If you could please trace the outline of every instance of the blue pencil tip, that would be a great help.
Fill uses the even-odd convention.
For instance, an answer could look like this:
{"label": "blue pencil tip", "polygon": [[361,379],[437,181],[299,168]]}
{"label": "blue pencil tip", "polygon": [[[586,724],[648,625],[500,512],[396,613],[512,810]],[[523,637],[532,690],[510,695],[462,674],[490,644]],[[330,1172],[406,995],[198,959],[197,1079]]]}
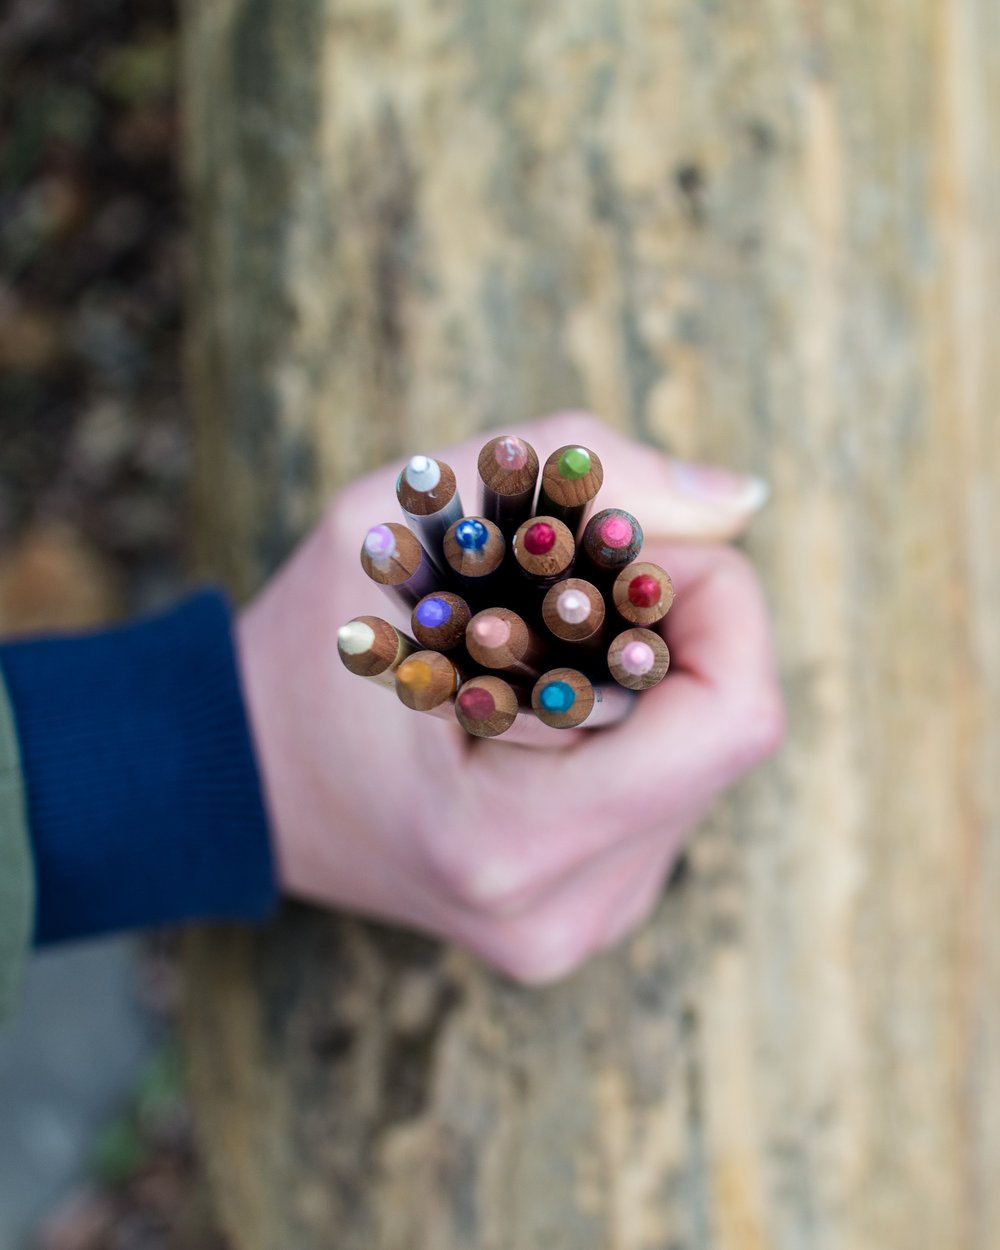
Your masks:
{"label": "blue pencil tip", "polygon": [[568,683],[561,681],[555,681],[546,685],[540,693],[539,699],[544,709],[555,714],[561,714],[569,711],[575,702],[576,694],[572,687]]}
{"label": "blue pencil tip", "polygon": [[435,597],[429,597],[418,604],[416,610],[416,616],[418,623],[426,628],[437,628],[445,624],[450,620],[452,613],[451,607],[445,600]]}
{"label": "blue pencil tip", "polygon": [[486,527],[481,521],[473,519],[467,519],[460,522],[456,527],[455,536],[458,545],[465,550],[477,550],[484,547],[489,537],[489,533]]}

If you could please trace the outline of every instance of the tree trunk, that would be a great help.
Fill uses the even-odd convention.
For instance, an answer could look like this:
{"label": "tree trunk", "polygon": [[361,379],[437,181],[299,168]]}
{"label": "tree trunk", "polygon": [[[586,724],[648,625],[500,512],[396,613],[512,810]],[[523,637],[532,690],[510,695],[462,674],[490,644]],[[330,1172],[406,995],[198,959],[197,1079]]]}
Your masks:
{"label": "tree trunk", "polygon": [[215,929],[190,941],[187,1039],[197,1107],[225,1223],[240,1250],[759,1250],[993,1250],[1000,1241],[1000,570],[997,566],[1000,354],[992,340],[1000,278],[1000,7],[992,0],[821,3],[809,0],[190,0],[185,34],[189,172],[195,232],[192,371],[201,435],[199,530],[207,563],[242,595],[257,586],[316,517],[334,486],[383,459],[557,407],[587,406],[646,440],[768,475],[775,497],[750,540],[776,611],[792,731],[780,759],[734,793],[697,837],[657,916],[632,942],[550,991],[514,989],[456,949],[296,908],[261,935]]}

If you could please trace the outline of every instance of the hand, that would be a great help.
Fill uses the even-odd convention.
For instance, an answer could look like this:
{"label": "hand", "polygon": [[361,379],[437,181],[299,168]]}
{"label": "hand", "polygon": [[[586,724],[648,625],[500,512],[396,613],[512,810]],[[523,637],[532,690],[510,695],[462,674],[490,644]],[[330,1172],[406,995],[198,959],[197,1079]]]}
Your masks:
{"label": "hand", "polygon": [[[664,623],[673,662],[664,683],[639,697],[633,715],[613,730],[548,731],[561,749],[548,750],[468,738],[457,726],[404,709],[391,694],[345,671],[336,652],[337,627],[365,611],[393,618],[391,606],[359,568],[359,549],[368,525],[395,518],[395,466],[371,474],[340,493],[317,528],[239,619],[238,638],[248,704],[272,820],[280,878],[285,891],[325,905],[380,918],[457,941],[521,982],[554,981],[631,930],[652,910],[686,836],[721,791],[775,749],[783,734],[783,706],[776,678],[768,616],[759,583],[745,558],[728,546],[675,541],[726,538],[743,529],[767,493],[760,482],[680,463],[624,438],[586,414],[561,414],[511,431],[529,438],[543,460],[556,447],[575,440],[594,446],[606,467],[600,506],[623,505],[638,516],[647,537],[643,557],[663,564],[675,582],[676,600]],[[441,453],[456,471],[466,507],[475,509],[476,458],[486,434]]]}

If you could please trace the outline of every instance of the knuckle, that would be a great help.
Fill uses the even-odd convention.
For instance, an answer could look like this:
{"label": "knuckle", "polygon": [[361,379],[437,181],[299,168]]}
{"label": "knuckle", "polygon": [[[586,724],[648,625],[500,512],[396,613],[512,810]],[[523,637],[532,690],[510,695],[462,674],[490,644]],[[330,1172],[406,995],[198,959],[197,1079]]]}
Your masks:
{"label": "knuckle", "polygon": [[487,851],[490,839],[481,830],[476,845],[471,847],[459,836],[442,836],[441,830],[426,830],[420,839],[425,869],[446,899],[486,918],[500,917],[510,912],[524,896],[529,886],[522,868],[508,857]]}
{"label": "knuckle", "polygon": [[545,914],[504,926],[502,943],[494,961],[507,976],[525,986],[540,986],[553,983],[566,977],[584,962],[594,947],[587,934],[558,916]]}

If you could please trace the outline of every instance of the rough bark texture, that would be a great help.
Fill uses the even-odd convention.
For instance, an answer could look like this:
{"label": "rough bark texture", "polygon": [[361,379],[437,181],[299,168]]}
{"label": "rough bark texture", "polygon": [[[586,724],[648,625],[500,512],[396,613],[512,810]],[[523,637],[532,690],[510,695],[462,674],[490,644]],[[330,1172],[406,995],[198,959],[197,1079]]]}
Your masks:
{"label": "rough bark texture", "polygon": [[579,404],[683,454],[712,457],[769,475],[776,493],[752,540],[777,616],[792,735],[779,761],[734,794],[697,838],[656,919],[630,944],[551,992],[520,992],[434,944],[294,910],[262,937],[214,931],[191,942],[188,1042],[197,1101],[224,1217],[239,1250],[690,1250],[994,1248],[1000,1241],[1000,716],[1000,568],[997,564],[1000,356],[993,342],[1000,274],[1000,9],[993,0],[548,0],[191,0],[186,31],[190,174],[196,233],[193,367],[201,424],[201,528],[207,557],[240,594],[253,589],[315,517],[332,487],[385,457],[552,408]]}

